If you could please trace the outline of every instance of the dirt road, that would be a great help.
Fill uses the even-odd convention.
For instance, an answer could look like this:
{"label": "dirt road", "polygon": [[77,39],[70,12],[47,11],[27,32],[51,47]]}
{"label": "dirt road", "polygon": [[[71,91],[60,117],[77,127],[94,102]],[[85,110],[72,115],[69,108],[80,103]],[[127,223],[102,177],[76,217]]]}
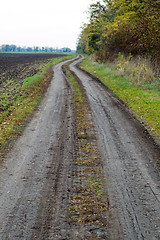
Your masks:
{"label": "dirt road", "polygon": [[103,161],[103,171],[106,181],[107,190],[109,197],[110,205],[109,209],[110,215],[108,230],[108,236],[90,237],[86,238],[83,230],[80,225],[78,229],[70,219],[70,212],[68,211],[70,204],[76,170],[74,165],[76,139],[73,100],[71,87],[65,79],[61,68],[63,63],[57,65],[54,69],[54,77],[43,101],[36,113],[33,119],[27,127],[23,136],[19,138],[14,148],[7,158],[0,171],[0,239],[5,240],[26,240],[36,239],[43,240],[50,239],[55,240],[66,239],[70,240],[79,239],[144,239],[149,240],[160,239],[160,150],[149,137],[133,117],[128,113],[117,99],[99,83],[74,66],[81,60],[78,60],[71,64],[71,68],[77,75],[85,88],[93,114],[98,138],[99,147]]}

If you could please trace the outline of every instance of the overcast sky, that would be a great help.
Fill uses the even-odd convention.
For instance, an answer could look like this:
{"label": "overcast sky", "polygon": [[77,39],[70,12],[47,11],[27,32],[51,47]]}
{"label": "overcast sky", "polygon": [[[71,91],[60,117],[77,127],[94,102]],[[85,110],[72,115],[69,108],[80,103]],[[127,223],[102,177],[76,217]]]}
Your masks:
{"label": "overcast sky", "polygon": [[0,4],[1,11],[0,12],[0,45],[5,44],[13,44],[21,46],[40,46],[57,47],[59,48],[64,47],[68,47],[72,49],[76,49],[76,44],[78,36],[80,33],[82,24],[87,22],[87,14],[86,12],[90,4],[94,2],[93,0],[29,0],[25,1],[21,0],[2,0]]}

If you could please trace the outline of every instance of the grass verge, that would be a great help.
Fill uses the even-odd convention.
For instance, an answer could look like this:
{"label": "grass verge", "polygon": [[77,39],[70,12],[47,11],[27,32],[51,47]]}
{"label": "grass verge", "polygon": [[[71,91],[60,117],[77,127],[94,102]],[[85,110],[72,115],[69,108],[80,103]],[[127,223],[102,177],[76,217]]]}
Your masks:
{"label": "grass verge", "polygon": [[102,161],[97,146],[96,142],[97,142],[94,126],[92,122],[91,110],[90,109],[85,91],[80,81],[77,77],[73,72],[69,70],[68,66],[65,66],[65,72],[71,84],[73,90],[74,102],[75,121],[77,134],[75,167],[76,165],[76,174],[74,182],[73,196],[71,198],[71,206],[69,210],[72,216],[71,220],[76,223],[85,226],[90,226],[90,229],[96,229],[93,233],[91,239],[108,239],[106,235],[107,220],[106,219],[106,212],[108,208],[107,196],[104,190],[104,182],[102,170]]}
{"label": "grass verge", "polygon": [[[64,57],[56,58],[52,61],[46,65],[35,75],[24,80],[23,85],[20,87],[16,88],[16,94],[13,96],[11,96],[11,89],[10,89],[2,95],[0,99],[2,108],[1,110],[0,117],[0,160],[1,162],[6,153],[11,146],[13,142],[22,132],[26,123],[37,106],[40,102],[53,76],[52,66],[57,64],[67,59],[73,58],[73,56]],[[17,86],[11,86],[14,88]]]}
{"label": "grass verge", "polygon": [[160,92],[158,86],[156,87],[154,83],[149,81],[145,82],[138,82],[138,84],[132,82],[129,75],[124,70],[122,74],[122,65],[128,64],[128,62],[122,62],[122,59],[117,65],[108,63],[104,64],[99,64],[92,60],[87,56],[86,59],[80,64],[81,68],[87,71],[98,78],[106,85],[121,99],[128,105],[130,109],[134,111],[139,119],[144,122],[146,126],[150,132],[156,139],[160,144]]}

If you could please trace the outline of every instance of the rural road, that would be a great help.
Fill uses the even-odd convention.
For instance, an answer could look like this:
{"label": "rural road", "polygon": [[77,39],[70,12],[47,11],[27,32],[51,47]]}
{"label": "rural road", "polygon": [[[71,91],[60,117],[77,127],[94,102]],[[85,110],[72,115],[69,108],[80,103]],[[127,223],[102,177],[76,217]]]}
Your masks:
{"label": "rural road", "polygon": [[[7,157],[0,171],[0,239],[5,240],[30,240],[34,239],[43,240],[60,240],[65,239],[72,240],[76,239],[77,230],[71,222],[68,209],[70,205],[69,199],[73,186],[73,177],[75,174],[75,167],[73,162],[75,151],[75,140],[74,111],[72,91],[62,72],[63,62],[54,67],[54,77],[42,102],[33,118],[26,128],[24,134],[19,138],[14,147]],[[81,81],[86,91],[93,115],[97,133],[99,148],[103,162],[103,168],[110,205],[110,229],[108,229],[109,239],[119,240],[120,239],[135,240],[133,239],[155,240],[160,239],[160,150],[136,120],[124,107],[115,96],[102,85],[84,72],[75,66],[81,61],[81,58],[70,64],[71,70],[76,74]],[[82,237],[81,239],[88,240]]]}

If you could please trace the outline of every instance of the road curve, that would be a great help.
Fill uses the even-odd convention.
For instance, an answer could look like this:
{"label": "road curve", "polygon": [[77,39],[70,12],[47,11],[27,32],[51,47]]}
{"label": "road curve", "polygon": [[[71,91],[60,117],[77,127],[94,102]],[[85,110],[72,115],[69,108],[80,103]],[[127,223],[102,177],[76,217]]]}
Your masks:
{"label": "road curve", "polygon": [[78,76],[86,90],[90,105],[94,115],[95,123],[99,137],[99,143],[103,159],[104,159],[104,173],[106,177],[107,187],[110,200],[110,207],[112,219],[114,223],[110,230],[111,239],[129,239],[133,240],[135,239],[156,240],[160,239],[160,149],[146,133],[135,118],[125,109],[117,98],[101,84],[75,66],[82,60],[77,60],[70,65],[70,69]]}
{"label": "road curve", "polygon": [[[0,170],[0,239],[5,240],[15,240],[34,239],[33,232],[38,217],[41,211],[42,204],[48,183],[48,179],[52,174],[52,183],[49,188],[56,186],[58,179],[58,173],[62,164],[60,163],[61,157],[57,158],[53,156],[56,152],[60,152],[57,146],[58,139],[57,134],[59,134],[62,125],[65,120],[67,125],[62,133],[65,134],[66,129],[71,131],[69,120],[69,114],[68,94],[64,77],[61,70],[61,66],[65,63],[64,62],[54,66],[54,77],[43,101],[36,113],[33,119],[27,127],[24,133],[17,142],[14,148],[11,152]],[[69,133],[63,141],[67,142],[72,133]],[[49,175],[49,174],[52,165],[53,172]],[[37,239],[44,239],[42,236]],[[65,184],[62,185],[67,185],[65,178]],[[44,213],[44,218],[46,217]]]}

